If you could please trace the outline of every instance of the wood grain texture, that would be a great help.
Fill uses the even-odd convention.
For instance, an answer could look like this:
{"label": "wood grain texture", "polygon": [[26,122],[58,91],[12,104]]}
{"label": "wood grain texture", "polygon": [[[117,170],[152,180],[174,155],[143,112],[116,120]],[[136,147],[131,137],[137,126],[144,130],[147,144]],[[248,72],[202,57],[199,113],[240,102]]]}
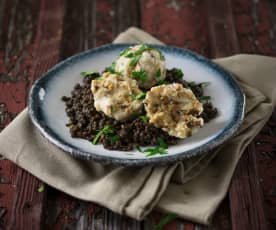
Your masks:
{"label": "wood grain texture", "polygon": [[[1,21],[4,26],[1,33],[1,52],[0,95],[1,107],[3,112],[1,114],[1,127],[3,127],[15,117],[26,105],[28,91],[33,81],[59,60],[59,55],[60,31],[63,14],[62,1],[15,1],[2,1],[1,4],[7,10],[2,12]],[[4,220],[7,229],[39,229],[41,225],[43,205],[43,201],[46,193],[39,193],[37,190],[42,183],[30,174],[7,161],[1,161],[1,168],[6,177],[8,182],[0,189],[4,194],[1,198],[5,207],[8,210]],[[47,24],[52,26],[49,28],[44,27]]]}
{"label": "wood grain texture", "polygon": [[[270,155],[273,151],[272,147],[276,142],[272,135],[272,131],[265,134],[266,135],[258,135],[249,147],[241,159],[234,175],[230,189],[230,201],[233,229],[276,229],[276,221],[275,211],[276,197],[271,196],[271,192],[276,186],[276,182],[273,176],[276,178],[276,170],[268,170],[265,159],[270,159],[270,162],[273,166],[275,159]],[[240,52],[261,54],[266,55],[276,56],[274,43],[275,35],[275,25],[276,5],[275,1],[256,1],[242,0],[244,1],[232,0],[233,10],[233,15],[235,22],[237,31],[238,39],[240,43]],[[264,128],[262,132],[264,134],[264,130],[270,130],[276,127],[274,122],[270,121]],[[270,151],[265,150],[269,145]],[[267,139],[268,141],[263,141]]]}
{"label": "wood grain texture", "polygon": [[[33,2],[29,0],[17,1],[19,0],[6,1],[0,1],[0,52],[0,132],[26,105],[26,90],[28,86],[28,75],[31,64],[32,57],[31,56],[33,42],[35,38],[36,23],[38,15],[36,13],[39,6],[39,2]],[[12,209],[14,206],[15,200],[21,187],[18,183],[18,179],[23,171],[7,160],[0,160],[0,194],[0,206],[7,211],[0,217],[2,225],[7,227],[8,223],[10,224],[13,217],[13,213]],[[31,183],[37,183],[39,182],[31,178]],[[40,199],[40,194],[36,197]]]}
{"label": "wood grain texture", "polygon": [[[166,43],[192,49],[208,57],[217,57],[233,54],[240,51],[270,55],[275,55],[276,48],[275,44],[276,2],[267,0],[228,0],[224,1],[212,0],[135,0],[130,2],[125,0],[86,0],[80,1],[66,0],[42,0],[38,1],[24,0],[1,0],[0,6],[0,131],[24,108],[29,87],[34,80],[59,60],[93,47],[111,42],[116,35],[131,25],[141,27]],[[38,193],[37,188],[42,183],[7,160],[0,160],[0,228],[19,229],[39,229],[40,225],[45,229],[116,229],[152,230],[154,226],[165,214],[153,213],[144,221],[140,222],[119,215],[91,203],[78,200],[52,188],[46,188],[46,192]],[[212,225],[208,227],[194,224],[178,219],[166,226],[166,230],[209,229],[218,230],[252,228],[265,228],[265,222],[269,221],[268,228],[276,229],[276,198],[275,151],[276,122],[275,115],[245,154],[240,163],[234,177],[230,192],[216,213]],[[266,217],[263,208],[263,194],[264,192]],[[46,213],[41,217],[44,204]],[[232,216],[232,228],[230,216]],[[229,208],[231,202],[231,213]]]}

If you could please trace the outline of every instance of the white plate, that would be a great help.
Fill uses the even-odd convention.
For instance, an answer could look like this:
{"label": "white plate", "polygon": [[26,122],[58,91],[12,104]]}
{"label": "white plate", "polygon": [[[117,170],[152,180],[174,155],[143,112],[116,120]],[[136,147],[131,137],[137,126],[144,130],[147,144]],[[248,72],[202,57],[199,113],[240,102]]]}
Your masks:
{"label": "white plate", "polygon": [[102,145],[92,145],[89,141],[70,137],[69,129],[64,125],[68,122],[68,118],[65,112],[65,104],[61,101],[61,97],[65,95],[69,96],[71,91],[76,83],[81,83],[83,78],[79,73],[83,71],[101,71],[111,64],[122,50],[130,45],[128,44],[112,44],[87,51],[73,56],[58,64],[47,72],[43,77],[36,81],[31,90],[29,98],[29,113],[33,122],[45,138],[71,155],[89,160],[96,160],[105,163],[110,163],[128,165],[163,164],[177,161],[189,157],[201,154],[212,149],[230,138],[240,125],[242,121],[244,113],[245,101],[244,96],[236,82],[229,73],[209,60],[188,50],[169,46],[154,46],[161,50],[165,56],[168,69],[175,67],[183,70],[185,80],[199,82],[211,82],[205,90],[205,94],[211,96],[213,105],[217,108],[219,113],[217,117],[205,125],[193,136],[180,141],[177,145],[170,146],[166,155],[156,155],[149,158],[142,153],[137,151],[126,152],[122,151],[112,151],[104,149]]}

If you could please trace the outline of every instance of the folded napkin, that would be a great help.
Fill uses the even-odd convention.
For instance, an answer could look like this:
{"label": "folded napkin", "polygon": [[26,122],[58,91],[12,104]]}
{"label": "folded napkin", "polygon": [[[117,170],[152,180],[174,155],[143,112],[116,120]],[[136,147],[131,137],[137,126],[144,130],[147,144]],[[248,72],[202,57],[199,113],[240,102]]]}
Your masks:
{"label": "folded napkin", "polygon": [[[271,114],[276,101],[276,80],[275,76],[276,70],[276,58],[253,55],[238,55],[215,60],[214,61],[235,75],[246,96],[246,115],[243,124],[235,136],[222,146],[209,153],[167,166],[157,167],[150,166],[144,167],[121,167],[110,165],[102,165],[95,162],[76,159],[58,149],[42,137],[30,121],[26,109],[16,117],[12,123],[0,133],[0,153],[49,185],[75,197],[100,204],[118,213],[127,215],[139,220],[143,218],[154,209],[166,212],[173,212],[186,219],[201,223],[208,224],[213,213],[226,194],[236,165],[243,151],[261,129],[269,118]],[[162,43],[144,32],[135,28],[131,28],[118,36],[115,42],[129,42]]]}

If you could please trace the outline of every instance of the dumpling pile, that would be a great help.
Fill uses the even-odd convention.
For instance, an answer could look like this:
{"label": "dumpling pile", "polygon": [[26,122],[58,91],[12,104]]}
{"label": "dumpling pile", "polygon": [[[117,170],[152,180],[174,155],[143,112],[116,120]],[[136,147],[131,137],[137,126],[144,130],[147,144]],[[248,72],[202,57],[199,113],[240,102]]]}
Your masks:
{"label": "dumpling pile", "polygon": [[158,85],[158,83],[163,81],[166,77],[166,66],[165,59],[160,50],[143,44],[130,47],[121,52],[119,56],[112,66],[98,79],[92,80],[91,89],[94,96],[94,105],[97,111],[101,111],[108,116],[120,121],[129,119],[140,114],[144,105],[149,120],[149,123],[166,131],[169,135],[181,138],[185,138],[192,135],[198,128],[203,126],[203,119],[198,117],[203,111],[203,106],[197,99],[191,90],[185,88],[180,84],[176,83],[165,85]]}

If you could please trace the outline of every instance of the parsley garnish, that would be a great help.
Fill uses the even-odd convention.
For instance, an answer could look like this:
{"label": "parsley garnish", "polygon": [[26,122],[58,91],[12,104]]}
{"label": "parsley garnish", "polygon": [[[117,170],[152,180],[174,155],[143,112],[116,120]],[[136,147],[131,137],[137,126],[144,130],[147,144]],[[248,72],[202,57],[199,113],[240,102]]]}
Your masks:
{"label": "parsley garnish", "polygon": [[211,97],[209,96],[202,96],[198,98],[200,99],[199,100],[204,103],[207,103],[210,99],[211,101]]}
{"label": "parsley garnish", "polygon": [[94,71],[83,71],[85,72],[81,72],[80,74],[85,77],[86,76],[98,73]]}
{"label": "parsley garnish", "polygon": [[157,85],[164,85],[165,83],[165,85],[169,83],[170,82],[168,82],[164,80],[161,80],[157,82]]}
{"label": "parsley garnish", "polygon": [[145,82],[147,81],[147,74],[145,70],[141,70],[139,71],[134,71],[133,70],[132,75],[135,79],[140,81],[144,83]]}
{"label": "parsley garnish", "polygon": [[177,216],[175,213],[170,213],[165,216],[165,217],[160,220],[158,224],[154,226],[154,230],[162,230],[164,227],[178,217]]}
{"label": "parsley garnish", "polygon": [[97,144],[98,141],[102,134],[113,134],[114,132],[110,126],[109,125],[105,125],[107,126],[104,126],[104,128],[100,130],[98,130],[98,132],[92,142],[92,144],[95,144],[93,145]]}
{"label": "parsley garnish", "polygon": [[137,149],[138,151],[143,153],[147,153],[146,157],[148,157],[159,154],[161,155],[166,154],[168,154],[167,150],[168,146],[164,141],[162,138],[158,138],[158,146],[154,148],[148,148],[143,150],[139,147],[137,147]]}
{"label": "parsley garnish", "polygon": [[142,92],[137,95],[129,94],[129,97],[130,95],[133,99],[138,100],[144,99],[146,97],[146,93]]}
{"label": "parsley garnish", "polygon": [[146,93],[143,92],[135,96],[135,99],[138,100],[144,99],[146,97]]}
{"label": "parsley garnish", "polygon": [[161,75],[161,70],[159,68],[156,73],[157,78],[159,78]]}
{"label": "parsley garnish", "polygon": [[160,58],[161,60],[165,60],[165,58],[161,52],[160,50],[147,46],[149,45],[142,44],[141,45],[137,51],[130,53],[128,53],[130,49],[131,48],[129,48],[125,50],[120,53],[120,56],[124,56],[128,58],[132,58],[131,63],[130,61],[130,66],[135,66],[137,64],[141,57],[143,52],[147,50],[155,50],[160,54]]}
{"label": "parsley garnish", "polygon": [[129,47],[124,50],[120,52],[119,56],[124,56],[126,53],[127,55],[127,53],[130,49],[130,47]]}
{"label": "parsley garnish", "polygon": [[111,143],[114,143],[120,139],[120,136],[118,135],[115,135],[111,136],[108,138]]}
{"label": "parsley garnish", "polygon": [[141,55],[137,55],[135,56],[134,56],[130,63],[130,67],[131,65],[132,67],[136,65],[141,57]]}
{"label": "parsley garnish", "polygon": [[116,74],[121,75],[123,74],[120,72],[118,72],[115,70],[116,64],[115,62],[112,62],[111,66],[108,68],[107,69],[108,72],[112,74]]}
{"label": "parsley garnish", "polygon": [[177,68],[176,70],[175,68],[175,75],[178,79],[182,78],[184,74],[183,74],[182,70]]}
{"label": "parsley garnish", "polygon": [[145,123],[148,123],[149,119],[150,118],[145,115],[141,115],[141,116],[138,117]]}
{"label": "parsley garnish", "polygon": [[97,80],[103,80],[103,77],[101,76],[97,78],[94,79]]}
{"label": "parsley garnish", "polygon": [[40,185],[37,190],[39,193],[43,192],[44,190],[44,185]]}

